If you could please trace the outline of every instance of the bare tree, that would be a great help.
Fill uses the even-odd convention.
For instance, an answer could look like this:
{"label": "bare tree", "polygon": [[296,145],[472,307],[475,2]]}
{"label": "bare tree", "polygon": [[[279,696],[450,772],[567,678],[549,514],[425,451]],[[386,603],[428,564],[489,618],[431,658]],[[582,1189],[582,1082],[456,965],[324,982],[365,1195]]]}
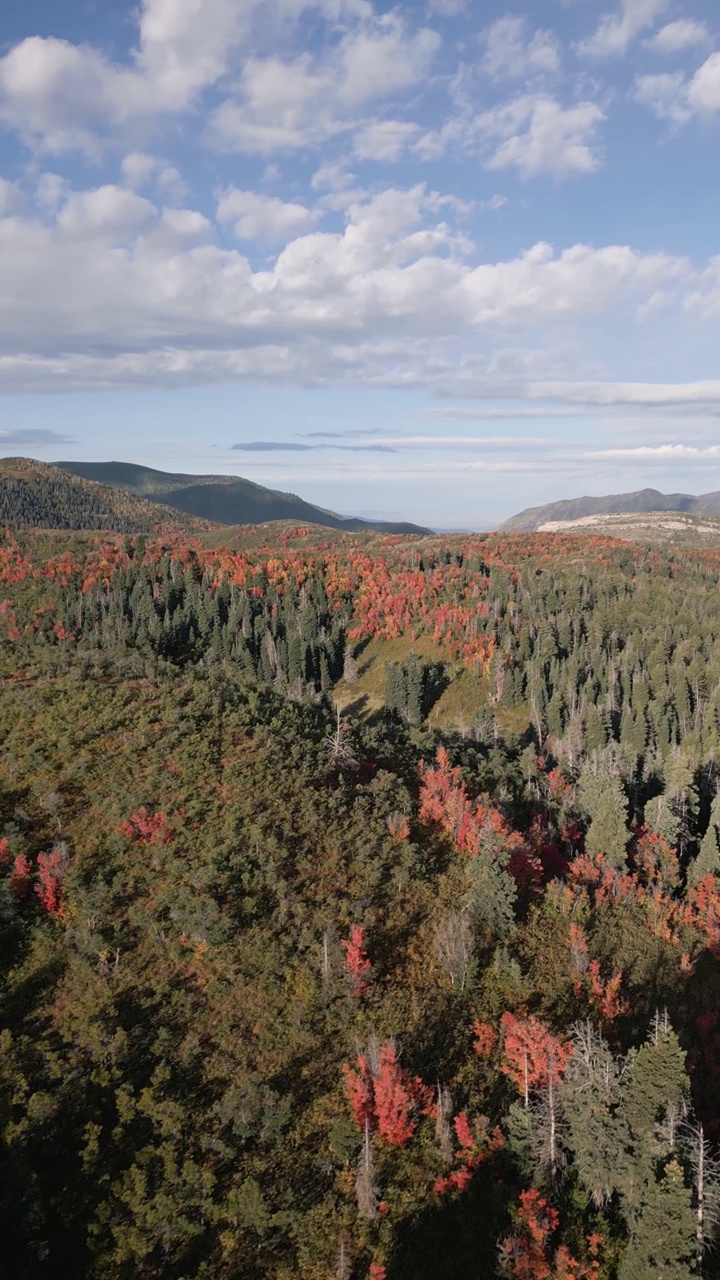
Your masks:
{"label": "bare tree", "polygon": [[374,1166],[370,1136],[370,1129],[369,1120],[365,1120],[365,1124],[363,1145],[359,1156],[356,1179],[356,1195],[358,1212],[361,1217],[371,1220],[378,1216],[378,1193],[374,1183]]}
{"label": "bare tree", "polygon": [[331,762],[338,768],[346,768],[351,769],[357,767],[358,761],[352,746],[348,738],[351,731],[351,726],[342,720],[342,714],[340,708],[336,708],[336,728],[328,734],[325,740],[325,750]]}
{"label": "bare tree", "polygon": [[452,1110],[452,1099],[448,1090],[438,1084],[437,1091],[435,1136],[441,1153],[448,1164],[452,1162],[454,1154],[450,1117]]}
{"label": "bare tree", "polygon": [[715,1239],[720,1221],[720,1161],[706,1139],[702,1122],[686,1122],[681,1123],[679,1131],[679,1144],[685,1151],[693,1173],[693,1200],[696,1219],[696,1245],[697,1273],[701,1273],[703,1256]]}
{"label": "bare tree", "polygon": [[343,681],[347,684],[351,684],[355,683],[358,677],[358,664],[351,648],[347,647],[344,654],[343,669]]}
{"label": "bare tree", "polygon": [[474,950],[474,941],[473,932],[466,913],[460,912],[449,914],[441,919],[436,928],[434,937],[436,956],[448,973],[452,987],[463,991],[467,982],[470,965]]}
{"label": "bare tree", "polygon": [[350,1280],[352,1266],[349,1252],[346,1232],[342,1230],[340,1237],[336,1268],[333,1274],[333,1280]]}
{"label": "bare tree", "polygon": [[330,981],[331,975],[331,964],[329,942],[329,933],[326,928],[323,932],[322,946],[321,973],[323,986],[327,987]]}

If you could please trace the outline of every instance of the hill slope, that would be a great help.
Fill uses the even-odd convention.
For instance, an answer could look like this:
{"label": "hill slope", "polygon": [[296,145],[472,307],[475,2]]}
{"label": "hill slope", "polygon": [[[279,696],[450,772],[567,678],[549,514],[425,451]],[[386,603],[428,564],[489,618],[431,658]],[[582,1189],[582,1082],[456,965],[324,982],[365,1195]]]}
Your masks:
{"label": "hill slope", "polygon": [[643,513],[617,513],[590,515],[574,520],[547,521],[539,526],[538,532],[576,534],[593,533],[612,538],[690,549],[702,549],[720,546],[720,517],[711,515],[697,515],[682,511],[659,511]]}
{"label": "hill slope", "polygon": [[23,458],[0,458],[0,527],[17,528],[31,527],[67,530],[106,530],[121,533],[149,533],[161,526],[198,534],[208,531],[211,524],[165,505],[148,501],[126,490],[92,482],[63,472],[53,465]]}
{"label": "hill slope", "polygon": [[273,490],[237,476],[174,474],[134,464],[116,462],[94,463],[60,461],[55,466],[73,474],[90,480],[123,488],[152,502],[162,502],[192,515],[227,525],[254,524],[277,520],[289,520],[322,525],[330,528],[354,532],[366,530],[399,534],[429,534],[430,530],[410,523],[378,522],[343,517],[307,502],[294,494]]}
{"label": "hill slope", "polygon": [[596,497],[587,496],[561,501],[523,510],[499,526],[502,531],[535,531],[551,522],[572,522],[592,516],[604,516],[614,514],[660,512],[685,512],[697,515],[703,514],[720,516],[720,493],[716,492],[698,496],[679,493],[664,494],[650,487],[636,492]]}

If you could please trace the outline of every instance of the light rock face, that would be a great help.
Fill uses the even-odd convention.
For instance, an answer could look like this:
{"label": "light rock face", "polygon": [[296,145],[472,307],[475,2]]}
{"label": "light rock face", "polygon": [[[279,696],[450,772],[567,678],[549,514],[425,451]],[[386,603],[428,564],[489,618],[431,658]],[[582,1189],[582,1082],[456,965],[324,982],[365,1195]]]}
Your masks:
{"label": "light rock face", "polygon": [[679,512],[651,512],[647,513],[618,513],[589,515],[572,520],[544,522],[538,526],[538,532],[555,533],[568,533],[593,531],[606,536],[630,541],[657,542],[691,548],[702,548],[720,546],[720,519],[706,516],[701,517]]}

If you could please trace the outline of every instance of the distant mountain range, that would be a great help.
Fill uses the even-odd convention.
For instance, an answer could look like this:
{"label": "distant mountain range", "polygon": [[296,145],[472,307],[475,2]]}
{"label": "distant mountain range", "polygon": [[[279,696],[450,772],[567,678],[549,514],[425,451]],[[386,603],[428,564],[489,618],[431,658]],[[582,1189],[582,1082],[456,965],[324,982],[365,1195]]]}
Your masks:
{"label": "distant mountain range", "polygon": [[40,528],[72,531],[81,530],[104,530],[126,534],[149,533],[164,528],[200,535],[212,529],[212,523],[157,502],[151,502],[123,489],[96,483],[68,473],[53,465],[22,457],[0,459],[0,528]]}
{"label": "distant mountain range", "polygon": [[53,465],[65,471],[85,479],[125,490],[149,502],[165,504],[189,515],[225,525],[260,524],[268,521],[285,520],[315,524],[347,532],[370,531],[397,534],[430,534],[430,529],[404,522],[381,522],[343,517],[332,511],[318,507],[293,494],[272,490],[238,476],[174,474],[134,464],[117,462],[95,463],[61,461]]}
{"label": "distant mountain range", "polygon": [[679,493],[673,494],[664,494],[654,489],[648,488],[636,492],[598,497],[585,496],[526,509],[499,525],[499,531],[536,531],[549,524],[572,523],[590,517],[634,513],[667,512],[682,512],[692,515],[720,516],[720,491],[697,496]]}

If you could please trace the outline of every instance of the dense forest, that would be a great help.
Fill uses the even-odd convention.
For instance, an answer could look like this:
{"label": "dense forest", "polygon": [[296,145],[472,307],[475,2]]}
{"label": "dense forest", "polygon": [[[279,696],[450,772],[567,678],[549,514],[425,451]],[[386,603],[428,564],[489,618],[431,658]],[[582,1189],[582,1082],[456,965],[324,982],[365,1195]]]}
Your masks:
{"label": "dense forest", "polygon": [[282,527],[245,532],[223,547],[213,537],[7,533],[0,547],[0,930],[0,1196],[4,1258],[18,1280],[195,1280],[486,1280],[686,1280],[719,1276],[720,1155],[720,553],[659,551],[590,536],[514,535],[405,539]]}
{"label": "dense forest", "polygon": [[0,528],[42,528],[60,530],[104,530],[128,534],[173,529],[197,534],[212,528],[211,522],[162,504],[158,505],[125,490],[94,482],[69,474],[55,466],[20,457],[0,459]]}

